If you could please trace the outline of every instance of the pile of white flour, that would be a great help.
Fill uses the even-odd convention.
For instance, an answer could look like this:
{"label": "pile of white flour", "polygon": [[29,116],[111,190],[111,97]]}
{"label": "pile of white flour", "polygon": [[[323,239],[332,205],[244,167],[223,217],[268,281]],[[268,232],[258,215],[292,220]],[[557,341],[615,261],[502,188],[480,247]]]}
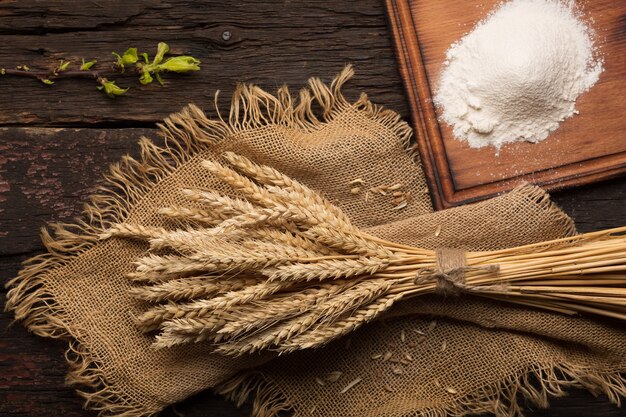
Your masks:
{"label": "pile of white flour", "polygon": [[455,137],[468,141],[471,147],[477,148],[492,145],[497,148],[507,143],[519,141],[539,142],[557,128],[560,122],[576,113],[575,104],[577,97],[596,83],[603,69],[601,60],[594,57],[593,32],[577,15],[572,1],[552,0],[512,0],[501,6],[476,26],[472,32],[450,47],[434,102],[443,109],[442,119],[453,127]]}

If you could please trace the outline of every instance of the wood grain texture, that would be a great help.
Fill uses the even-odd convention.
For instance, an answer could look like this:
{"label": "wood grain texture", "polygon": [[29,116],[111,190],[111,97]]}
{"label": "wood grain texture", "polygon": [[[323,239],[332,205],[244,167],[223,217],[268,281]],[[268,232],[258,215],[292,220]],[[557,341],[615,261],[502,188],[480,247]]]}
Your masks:
{"label": "wood grain texture", "polygon": [[626,48],[626,33],[623,17],[626,12],[626,3],[602,0],[580,4],[581,12],[597,31],[596,41],[604,58],[605,70],[597,84],[588,92],[579,97],[576,106],[580,114],[566,120],[544,141],[538,144],[516,143],[504,146],[497,155],[494,147],[476,149],[470,148],[466,142],[455,139],[451,126],[439,121],[440,109],[433,106],[432,97],[437,87],[445,59],[447,49],[499,4],[499,0],[479,1],[462,1],[450,0],[434,2],[407,0],[388,0],[388,5],[401,69],[411,105],[414,125],[418,133],[422,158],[429,162],[426,168],[438,207],[449,207],[488,197],[526,181],[541,184],[551,189],[580,185],[623,174],[626,170],[626,142],[623,133],[626,129],[626,102],[622,99],[626,88],[626,66],[623,59]]}
{"label": "wood grain texture", "polygon": [[[78,6],[74,0],[38,1],[0,1],[0,33],[5,40],[0,47],[0,63],[4,66],[35,61],[44,67],[61,55],[85,55],[106,61],[111,50],[125,48],[132,42],[144,48],[164,39],[180,51],[200,55],[206,64],[201,72],[188,77],[172,77],[166,90],[148,89],[132,92],[138,95],[113,101],[103,98],[89,82],[63,82],[51,89],[29,80],[1,80],[0,111],[0,185],[0,275],[2,282],[18,273],[20,262],[42,250],[38,237],[39,229],[49,221],[69,221],[80,212],[82,203],[98,184],[101,171],[124,154],[138,152],[135,144],[141,135],[156,136],[153,123],[190,101],[208,102],[215,88],[223,88],[225,97],[239,80],[256,81],[271,90],[286,81],[296,89],[312,74],[329,80],[346,63],[355,63],[358,77],[348,85],[352,98],[361,89],[367,91],[373,100],[408,116],[408,108],[395,64],[382,1],[368,0],[357,2],[323,1],[252,2],[178,1],[86,1]],[[23,417],[84,417],[97,415],[81,409],[82,402],[65,383],[64,343],[30,335],[19,325],[9,326],[11,315],[0,312],[0,416]],[[613,181],[558,194],[556,199],[584,231],[626,224],[626,182]],[[552,400],[553,408],[546,411],[529,411],[526,416],[616,417],[624,414],[602,397],[595,399],[584,391],[573,391],[570,398]],[[240,417],[250,415],[250,407],[238,409],[207,391],[163,412],[163,417],[187,416]],[[224,29],[235,34],[229,44],[220,39]],[[3,306],[5,289],[0,289],[0,310]]]}
{"label": "wood grain texture", "polygon": [[[229,97],[237,82],[253,81],[272,91],[284,83],[300,87],[309,77],[322,74],[330,78],[348,63],[356,64],[359,75],[352,84],[353,92],[366,89],[373,99],[390,104],[401,112],[406,110],[400,81],[396,76],[382,77],[383,73],[396,74],[395,62],[385,20],[376,1],[362,2],[357,6],[328,0],[309,4],[305,2],[289,2],[282,6],[274,1],[224,2],[204,2],[194,1],[165,3],[152,1],[135,2],[107,1],[103,11],[96,6],[75,7],[72,1],[54,2],[54,7],[28,1],[0,5],[0,14],[8,42],[0,43],[0,63],[7,68],[25,63],[34,69],[57,65],[59,59],[78,60],[82,57],[98,59],[102,65],[114,61],[111,51],[122,51],[131,46],[154,53],[158,41],[168,41],[173,53],[190,54],[202,60],[202,71],[193,74],[167,75],[165,89],[154,83],[143,87],[129,74],[115,77],[119,85],[134,88],[130,93],[114,102],[96,91],[93,80],[60,80],[51,87],[27,78],[2,78],[4,97],[0,102],[0,125],[124,123],[155,122],[191,101],[203,107],[212,102],[215,90],[222,89],[223,97]],[[225,30],[232,34],[227,42],[221,37]],[[379,84],[373,85],[367,81],[377,77]],[[66,18],[69,26],[66,30],[62,25]],[[9,31],[14,23],[17,34]],[[89,13],[94,15],[87,19],[82,18]]]}

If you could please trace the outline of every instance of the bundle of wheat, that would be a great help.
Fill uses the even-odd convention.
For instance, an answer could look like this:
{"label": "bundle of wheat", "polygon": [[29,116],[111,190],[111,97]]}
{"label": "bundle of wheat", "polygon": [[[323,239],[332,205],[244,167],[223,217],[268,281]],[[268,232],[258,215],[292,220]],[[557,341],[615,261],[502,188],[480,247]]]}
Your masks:
{"label": "bundle of wheat", "polygon": [[137,269],[128,277],[141,285],[133,289],[134,295],[156,305],[138,318],[138,325],[145,332],[159,330],[154,346],[165,347],[191,342],[210,341],[218,352],[234,356],[266,349],[284,352],[319,346],[348,333],[379,316],[399,300],[434,292],[449,294],[469,293],[569,314],[590,313],[626,320],[626,227],[492,252],[465,252],[444,248],[432,251],[385,241],[360,231],[341,210],[314,191],[270,167],[258,165],[231,152],[222,156],[233,168],[214,161],[204,161],[203,166],[236,191],[239,198],[224,196],[212,191],[182,190],[183,195],[194,202],[193,207],[164,207],[160,213],[189,223],[186,229],[169,230],[125,223],[113,225],[101,238],[122,237],[148,240],[153,252],[136,261]]}

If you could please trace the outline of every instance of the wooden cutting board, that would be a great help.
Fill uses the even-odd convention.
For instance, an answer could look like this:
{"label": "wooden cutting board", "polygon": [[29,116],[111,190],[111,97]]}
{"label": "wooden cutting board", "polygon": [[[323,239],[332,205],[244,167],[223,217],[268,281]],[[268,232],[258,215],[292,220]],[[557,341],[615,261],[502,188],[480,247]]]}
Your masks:
{"label": "wooden cutting board", "polygon": [[508,190],[525,181],[539,184],[550,190],[590,183],[626,173],[626,0],[595,0],[578,2],[578,7],[597,33],[596,42],[603,56],[605,69],[596,85],[578,98],[576,105],[579,114],[566,120],[545,140],[537,144],[519,143],[505,145],[497,155],[494,147],[473,149],[465,142],[454,138],[451,127],[438,120],[440,112],[432,103],[432,93],[438,84],[446,53],[450,46],[472,30],[474,26],[499,4],[502,0],[386,0],[388,13],[401,74],[411,107],[412,121],[419,150],[436,208],[441,209],[484,199]]}

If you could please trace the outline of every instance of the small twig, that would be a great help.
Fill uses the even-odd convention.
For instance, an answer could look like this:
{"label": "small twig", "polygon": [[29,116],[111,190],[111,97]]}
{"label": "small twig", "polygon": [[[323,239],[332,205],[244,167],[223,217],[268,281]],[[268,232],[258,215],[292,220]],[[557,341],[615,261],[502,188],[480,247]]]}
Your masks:
{"label": "small twig", "polygon": [[[151,62],[148,53],[139,53],[136,48],[129,48],[122,54],[112,53],[117,57],[117,61],[109,72],[117,74],[124,73],[127,68],[134,70],[135,75],[140,75],[138,80],[142,85],[151,84],[155,78],[162,86],[164,84],[161,77],[162,73],[183,73],[200,70],[200,61],[192,56],[185,56],[165,57],[169,50],[169,46],[164,42],[159,42],[156,54]],[[14,69],[0,68],[0,76],[12,76],[36,79],[47,85],[51,85],[59,79],[83,78],[96,80],[98,84],[97,88],[112,98],[125,94],[130,89],[118,86],[115,80],[108,79],[100,71],[90,69],[98,62],[95,60],[87,61],[83,58],[78,70],[67,70],[73,61],[61,59],[56,67],[45,70],[30,71],[29,65],[19,65]]]}
{"label": "small twig", "polygon": [[17,76],[37,79],[41,81],[47,79],[54,80],[52,79],[73,78],[89,78],[99,80],[103,78],[101,72],[88,70],[89,71],[65,71],[61,72],[49,71],[28,71],[13,69],[4,69],[1,75],[12,76]]}

